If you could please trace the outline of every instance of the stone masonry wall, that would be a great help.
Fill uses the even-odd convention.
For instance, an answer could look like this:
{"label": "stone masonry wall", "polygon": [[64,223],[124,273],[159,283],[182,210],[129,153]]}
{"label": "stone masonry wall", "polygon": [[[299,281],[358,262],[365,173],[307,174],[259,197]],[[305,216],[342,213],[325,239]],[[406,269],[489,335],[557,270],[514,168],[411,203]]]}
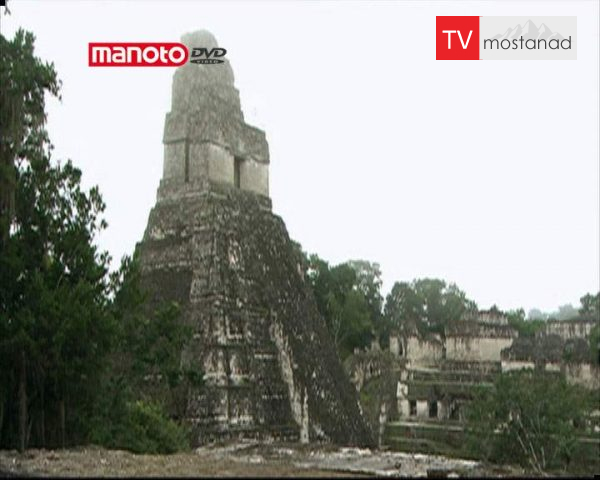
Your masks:
{"label": "stone masonry wall", "polygon": [[183,306],[184,318],[195,330],[182,359],[186,363],[199,362],[206,374],[206,387],[188,400],[187,418],[194,429],[198,443],[225,436],[279,436],[304,440],[323,440],[346,444],[371,444],[371,435],[360,412],[357,395],[341,366],[323,320],[319,315],[310,290],[303,276],[302,258],[291,242],[281,219],[270,212],[270,202],[263,197],[228,187],[213,185],[200,194],[159,202],[151,213],[145,237],[139,248],[146,287],[158,296],[178,299]]}

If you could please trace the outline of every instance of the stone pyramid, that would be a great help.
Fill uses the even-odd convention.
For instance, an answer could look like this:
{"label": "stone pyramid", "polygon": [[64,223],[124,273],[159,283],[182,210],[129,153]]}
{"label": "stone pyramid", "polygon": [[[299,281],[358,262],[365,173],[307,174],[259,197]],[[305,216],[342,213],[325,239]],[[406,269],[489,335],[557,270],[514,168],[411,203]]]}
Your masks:
{"label": "stone pyramid", "polygon": [[[189,62],[176,70],[173,79],[171,111],[166,115],[164,134],[164,167],[155,205],[151,212],[143,239],[137,246],[142,270],[142,281],[154,301],[175,300],[181,305],[183,318],[194,331],[182,355],[183,365],[198,365],[205,373],[205,387],[187,394],[185,416],[193,431],[197,445],[212,440],[243,437],[308,441],[322,440],[341,444],[372,445],[372,436],[363,418],[357,396],[342,367],[303,273],[302,255],[289,237],[283,220],[272,212],[268,180],[269,152],[264,132],[245,123],[231,67],[226,60],[223,64],[197,65]],[[181,41],[190,48],[218,46],[214,37],[205,30],[185,35]]]}

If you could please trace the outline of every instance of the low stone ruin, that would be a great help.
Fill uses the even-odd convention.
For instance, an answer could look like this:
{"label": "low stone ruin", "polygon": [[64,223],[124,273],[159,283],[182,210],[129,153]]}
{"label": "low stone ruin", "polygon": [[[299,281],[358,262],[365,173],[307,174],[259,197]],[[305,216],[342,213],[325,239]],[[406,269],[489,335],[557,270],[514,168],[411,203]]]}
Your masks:
{"label": "low stone ruin", "polygon": [[383,431],[381,443],[399,450],[430,453],[455,454],[462,446],[465,408],[472,399],[475,388],[491,388],[496,376],[503,372],[535,368],[565,376],[567,382],[591,389],[600,389],[600,368],[591,361],[588,338],[595,320],[549,321],[542,330],[532,337],[519,337],[518,332],[510,326],[507,317],[497,310],[475,312],[445,330],[443,336],[438,334],[391,336],[388,351],[372,350],[355,354],[345,362],[356,389],[364,396],[368,391],[369,411],[386,413],[378,416],[370,414],[373,431]]}

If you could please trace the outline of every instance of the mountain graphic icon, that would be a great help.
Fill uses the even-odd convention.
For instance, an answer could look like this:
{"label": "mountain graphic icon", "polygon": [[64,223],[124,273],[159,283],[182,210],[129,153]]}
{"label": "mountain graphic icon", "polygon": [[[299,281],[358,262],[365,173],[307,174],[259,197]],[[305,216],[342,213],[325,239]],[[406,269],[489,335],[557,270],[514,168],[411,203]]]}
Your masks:
{"label": "mountain graphic icon", "polygon": [[493,36],[492,39],[497,39],[501,41],[505,39],[511,40],[514,39],[520,39],[522,36],[524,40],[534,39],[532,40],[549,40],[554,39],[561,40],[565,39],[559,32],[554,32],[548,27],[542,23],[539,28],[529,19],[522,27],[520,24],[512,28],[508,28],[504,33]]}

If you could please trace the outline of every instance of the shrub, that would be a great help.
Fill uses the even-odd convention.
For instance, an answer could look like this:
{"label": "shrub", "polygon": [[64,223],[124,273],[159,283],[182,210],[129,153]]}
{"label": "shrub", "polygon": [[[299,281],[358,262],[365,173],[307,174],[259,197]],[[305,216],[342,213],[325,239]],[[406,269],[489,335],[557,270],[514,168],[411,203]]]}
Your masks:
{"label": "shrub", "polygon": [[580,387],[568,385],[564,377],[536,371],[506,373],[499,376],[492,390],[478,392],[467,413],[469,439],[467,447],[474,456],[498,463],[518,463],[539,473],[556,470],[566,470],[581,460],[576,457],[577,437],[583,433],[581,429],[589,408],[586,398]]}
{"label": "shrub", "polygon": [[127,402],[124,412],[114,412],[121,418],[113,419],[107,428],[98,428],[94,433],[93,441],[108,448],[116,448],[128,450],[137,453],[155,453],[166,454],[188,449],[190,445],[186,429],[167,416],[160,404],[146,401]]}

